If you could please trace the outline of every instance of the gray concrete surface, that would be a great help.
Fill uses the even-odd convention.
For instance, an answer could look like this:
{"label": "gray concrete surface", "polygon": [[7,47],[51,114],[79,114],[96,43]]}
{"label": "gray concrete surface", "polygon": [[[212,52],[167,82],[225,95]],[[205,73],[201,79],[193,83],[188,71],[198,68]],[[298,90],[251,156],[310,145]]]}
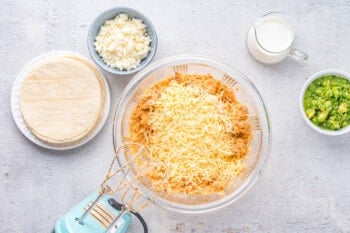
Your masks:
{"label": "gray concrete surface", "polygon": [[[159,36],[159,48],[154,60],[185,53],[196,53],[214,56],[238,69],[251,79],[260,91],[269,109],[273,133],[271,157],[262,177],[246,195],[233,205],[213,213],[202,215],[185,215],[169,212],[153,206],[143,211],[151,232],[325,232],[350,232],[350,136],[328,137],[316,133],[305,124],[299,113],[298,104],[299,91],[308,76],[322,69],[335,68],[350,72],[350,1],[315,0],[309,1],[282,1],[274,0],[262,1],[226,0],[210,1],[190,0],[154,1],[150,0],[124,1],[98,0],[93,1],[47,0],[1,0],[0,15],[0,107],[0,233],[34,232],[39,233],[49,232],[55,221],[80,200],[97,188],[113,152],[111,132],[112,120],[111,114],[101,133],[91,142],[77,149],[64,152],[52,151],[40,148],[24,138],[15,125],[10,110],[10,97],[11,87],[18,72],[33,57],[45,52],[55,50],[69,50],[88,56],[86,37],[89,25],[97,14],[109,8],[122,5],[134,8],[142,12],[152,20]],[[284,11],[292,18],[297,33],[296,47],[306,51],[310,57],[308,64],[289,59],[277,65],[267,66],[258,63],[249,56],[245,44],[246,32],[256,17],[275,10]],[[112,106],[114,106],[120,93],[132,77],[115,77],[107,75],[112,94]],[[135,221],[129,232],[141,232],[140,225]]]}

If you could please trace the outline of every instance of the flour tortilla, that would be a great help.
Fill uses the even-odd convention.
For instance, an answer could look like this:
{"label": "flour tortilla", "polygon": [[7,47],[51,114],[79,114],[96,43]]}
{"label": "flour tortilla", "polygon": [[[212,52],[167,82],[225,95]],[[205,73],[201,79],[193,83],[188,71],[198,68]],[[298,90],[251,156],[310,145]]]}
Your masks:
{"label": "flour tortilla", "polygon": [[44,61],[33,68],[24,81],[20,93],[20,107],[22,115],[27,126],[36,137],[48,143],[58,145],[66,145],[81,141],[89,135],[95,128],[98,124],[103,114],[104,110],[106,94],[105,93],[105,84],[103,78],[96,68],[87,61],[71,55],[58,55]]}

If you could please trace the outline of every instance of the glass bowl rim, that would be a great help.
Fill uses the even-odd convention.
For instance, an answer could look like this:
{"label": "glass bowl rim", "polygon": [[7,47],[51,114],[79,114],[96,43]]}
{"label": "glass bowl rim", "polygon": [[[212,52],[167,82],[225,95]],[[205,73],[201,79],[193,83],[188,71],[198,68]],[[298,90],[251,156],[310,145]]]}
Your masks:
{"label": "glass bowl rim", "polygon": [[[245,194],[256,182],[263,172],[265,168],[270,155],[271,147],[271,126],[268,111],[260,93],[252,82],[244,75],[239,71],[213,57],[195,54],[184,54],[169,57],[153,63],[134,76],[130,81],[121,94],[115,108],[113,126],[113,141],[114,149],[121,145],[119,138],[121,137],[121,130],[117,130],[117,122],[120,121],[124,111],[120,106],[124,102],[128,100],[127,95],[134,92],[137,86],[151,74],[165,66],[173,66],[179,64],[195,63],[208,65],[229,73],[235,73],[240,76],[239,78],[253,90],[259,103],[255,103],[263,110],[263,116],[261,116],[265,122],[265,129],[262,129],[262,133],[267,134],[262,136],[262,151],[254,168],[249,175],[241,185],[229,195],[214,201],[202,204],[194,205],[188,205],[170,201],[158,196],[152,199],[156,206],[176,212],[193,214],[206,213],[220,209],[233,203]],[[119,158],[117,163],[121,164]]]}

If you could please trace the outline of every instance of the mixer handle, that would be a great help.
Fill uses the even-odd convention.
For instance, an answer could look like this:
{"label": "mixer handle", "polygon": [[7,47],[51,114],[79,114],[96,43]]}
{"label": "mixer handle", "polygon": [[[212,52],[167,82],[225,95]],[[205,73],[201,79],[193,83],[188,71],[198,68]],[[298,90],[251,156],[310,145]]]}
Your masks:
{"label": "mixer handle", "polygon": [[[130,213],[132,213],[140,222],[143,227],[144,231],[144,233],[148,233],[148,228],[147,224],[144,219],[141,215],[140,213],[134,211],[130,211]],[[115,200],[116,199],[110,198],[108,201],[109,204],[114,208],[120,211],[121,211],[123,205]]]}

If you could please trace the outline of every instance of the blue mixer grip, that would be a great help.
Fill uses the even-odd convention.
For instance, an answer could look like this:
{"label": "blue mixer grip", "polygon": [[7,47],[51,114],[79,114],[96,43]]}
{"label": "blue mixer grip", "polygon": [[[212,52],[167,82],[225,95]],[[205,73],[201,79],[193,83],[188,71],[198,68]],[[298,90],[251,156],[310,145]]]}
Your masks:
{"label": "blue mixer grip", "polygon": [[[57,222],[54,229],[54,233],[104,233],[106,229],[103,225],[92,216],[89,213],[84,220],[84,224],[79,224],[77,220],[83,213],[86,206],[97,198],[99,192],[95,192],[89,195],[89,196],[79,203]],[[116,233],[126,233],[131,223],[131,216],[129,213],[125,213],[118,221],[117,227],[116,231],[110,231]],[[104,195],[98,203],[104,206],[109,213],[113,213],[114,216],[116,216],[122,212],[112,207],[108,202],[109,198],[113,198],[109,195]]]}

